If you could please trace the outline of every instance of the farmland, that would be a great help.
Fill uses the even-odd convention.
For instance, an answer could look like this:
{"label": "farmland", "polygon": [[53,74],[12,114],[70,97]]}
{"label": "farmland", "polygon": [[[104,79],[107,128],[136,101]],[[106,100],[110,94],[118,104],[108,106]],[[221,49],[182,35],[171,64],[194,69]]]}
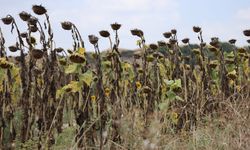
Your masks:
{"label": "farmland", "polygon": [[[99,31],[99,35],[88,35],[88,41],[83,41],[81,33],[73,22],[67,21],[61,21],[61,27],[66,34],[70,33],[72,37],[72,49],[67,49],[55,46],[58,41],[54,40],[53,30],[60,30],[52,28],[49,13],[45,7],[40,5],[32,5],[33,14],[23,11],[17,16],[8,15],[1,19],[0,32],[0,149],[248,149],[250,145],[250,51],[250,29],[242,30],[242,37],[249,43],[244,47],[237,46],[237,39],[230,39],[226,42],[220,41],[219,37],[212,37],[210,41],[204,41],[202,28],[194,25],[189,32],[197,36],[199,43],[191,43],[189,38],[178,39],[176,35],[181,34],[175,28],[161,34],[164,39],[153,43],[147,43],[147,38],[142,30],[135,28],[130,30],[131,37],[136,38],[135,42],[138,47],[137,51],[129,51],[121,50],[119,31],[125,26],[115,22],[110,25],[110,31],[106,30]],[[8,30],[18,36],[12,39],[17,39],[14,45],[7,45],[2,30]],[[102,52],[98,42],[100,38],[106,39],[110,45],[108,50]],[[20,31],[16,19],[21,19],[27,26],[27,31]],[[93,46],[94,52],[86,52],[85,44]],[[46,22],[40,22],[37,16],[45,18]],[[18,52],[18,55],[10,55],[14,52]],[[39,37],[34,37],[35,32]]]}

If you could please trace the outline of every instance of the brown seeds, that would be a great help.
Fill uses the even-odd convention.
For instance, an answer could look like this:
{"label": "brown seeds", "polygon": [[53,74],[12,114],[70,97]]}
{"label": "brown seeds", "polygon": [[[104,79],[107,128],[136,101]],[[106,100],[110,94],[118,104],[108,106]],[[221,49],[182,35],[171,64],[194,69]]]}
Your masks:
{"label": "brown seeds", "polygon": [[98,39],[99,38],[94,35],[89,35],[88,38],[89,38],[89,42],[94,45],[97,44],[98,40]]}
{"label": "brown seeds", "polygon": [[112,23],[114,24],[111,24],[111,28],[114,30],[119,30],[121,26],[121,24],[116,23]]}
{"label": "brown seeds", "polygon": [[225,61],[227,64],[234,64],[234,59],[226,58]]}
{"label": "brown seeds", "polygon": [[36,17],[31,16],[28,20],[28,22],[30,25],[34,25],[35,26],[37,24],[38,20]]}
{"label": "brown seeds", "polygon": [[165,41],[159,41],[157,42],[159,47],[163,47],[167,45]]}
{"label": "brown seeds", "polygon": [[29,28],[30,31],[33,32],[37,32],[38,30],[37,26],[35,25],[30,25]]}
{"label": "brown seeds", "polygon": [[250,29],[246,30],[244,30],[243,33],[245,36],[250,36]]}
{"label": "brown seeds", "polygon": [[36,59],[39,59],[43,57],[43,51],[39,49],[33,49],[31,52],[33,57]]}
{"label": "brown seeds", "polygon": [[163,33],[163,36],[166,38],[170,38],[172,35],[172,33],[170,32],[167,32]]}
{"label": "brown seeds", "polygon": [[169,43],[173,45],[177,43],[177,40],[175,39],[169,39]]}
{"label": "brown seeds", "polygon": [[158,49],[158,45],[154,44],[150,44],[149,47],[153,50],[157,50]]}
{"label": "brown seeds", "polygon": [[24,32],[19,35],[23,38],[27,38],[28,37],[28,33],[26,32]]}
{"label": "brown seeds", "polygon": [[80,55],[76,53],[72,54],[71,54],[69,58],[72,62],[77,63],[84,63],[85,61],[85,60],[84,56]]}
{"label": "brown seeds", "polygon": [[154,58],[158,58],[160,55],[160,53],[158,52],[154,52],[153,55]]}
{"label": "brown seeds", "polygon": [[189,38],[186,38],[182,39],[182,42],[185,44],[189,43]]}
{"label": "brown seeds", "polygon": [[33,5],[32,9],[34,13],[38,15],[42,15],[46,13],[47,12],[46,8],[41,5]]}
{"label": "brown seeds", "polygon": [[64,49],[60,47],[56,48],[53,50],[59,53],[63,51]]}
{"label": "brown seeds", "polygon": [[210,62],[209,65],[212,69],[213,67],[213,69],[217,67],[219,63],[217,60],[214,60]]}
{"label": "brown seeds", "polygon": [[16,52],[18,49],[19,48],[15,45],[10,46],[8,47],[11,52]]}
{"label": "brown seeds", "polygon": [[8,15],[7,16],[1,19],[5,25],[8,25],[12,23],[14,19],[13,18],[12,16]]}
{"label": "brown seeds", "polygon": [[171,33],[175,35],[177,32],[177,30],[176,29],[172,29],[171,32]]}
{"label": "brown seeds", "polygon": [[61,22],[61,25],[64,30],[71,30],[72,29],[72,25],[73,25],[71,22],[67,21],[63,22]]}
{"label": "brown seeds", "polygon": [[248,43],[250,44],[250,39],[248,39],[247,42]]}
{"label": "brown seeds", "polygon": [[246,51],[246,49],[244,48],[239,48],[238,51],[240,53],[245,53]]}
{"label": "brown seeds", "polygon": [[219,46],[219,41],[217,40],[212,40],[209,44],[213,46],[218,48]]}
{"label": "brown seeds", "polygon": [[138,29],[132,29],[131,32],[132,35],[140,37],[143,37],[144,34],[142,30]]}
{"label": "brown seeds", "polygon": [[6,58],[0,58],[0,67],[3,69],[7,69],[12,67],[12,64],[7,61]]}
{"label": "brown seeds", "polygon": [[8,63],[0,63],[0,67],[3,69],[6,69],[11,68],[11,65]]}
{"label": "brown seeds", "polygon": [[103,37],[109,37],[110,35],[110,33],[109,32],[105,30],[101,30],[100,32],[99,30],[99,34]]}
{"label": "brown seeds", "polygon": [[237,74],[235,70],[230,72],[227,74],[227,77],[232,80],[235,80],[237,78]]}
{"label": "brown seeds", "polygon": [[230,39],[229,42],[231,44],[235,44],[237,40],[235,39]]}
{"label": "brown seeds", "polygon": [[36,39],[34,37],[30,37],[30,40],[31,44],[35,44],[36,43]]}
{"label": "brown seeds", "polygon": [[20,18],[24,21],[28,21],[31,16],[32,15],[24,11],[20,12],[22,13],[19,13]]}
{"label": "brown seeds", "polygon": [[201,31],[201,28],[197,26],[193,26],[193,31],[197,33]]}

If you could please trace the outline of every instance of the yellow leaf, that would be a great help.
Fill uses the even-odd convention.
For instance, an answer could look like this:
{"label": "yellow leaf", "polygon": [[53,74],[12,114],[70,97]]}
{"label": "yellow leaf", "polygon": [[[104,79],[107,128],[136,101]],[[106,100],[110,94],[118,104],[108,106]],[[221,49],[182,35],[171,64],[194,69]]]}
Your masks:
{"label": "yellow leaf", "polygon": [[137,40],[136,43],[136,45],[141,45],[141,40]]}
{"label": "yellow leaf", "polygon": [[82,55],[86,54],[85,53],[85,48],[80,47],[79,49],[78,47],[78,53]]}
{"label": "yellow leaf", "polygon": [[170,117],[173,123],[176,124],[178,123],[178,114],[176,112],[172,112]]}
{"label": "yellow leaf", "polygon": [[82,73],[79,77],[80,81],[82,81],[88,85],[89,87],[90,85],[93,80],[93,75],[92,71],[89,70],[83,74]]}
{"label": "yellow leaf", "polygon": [[58,89],[56,92],[56,99],[60,98],[61,96],[62,95],[66,92],[61,88],[62,89]]}
{"label": "yellow leaf", "polygon": [[72,64],[68,66],[66,66],[65,71],[66,74],[75,73],[77,73],[80,68],[80,65],[73,63],[75,64]]}
{"label": "yellow leaf", "polygon": [[81,90],[81,86],[82,86],[81,82],[75,81],[71,81],[71,82],[60,89],[57,90],[56,94],[56,98],[61,98],[59,97],[65,94],[65,92],[71,93],[69,92],[75,93],[80,91]]}
{"label": "yellow leaf", "polygon": [[71,81],[70,84],[67,85],[71,88],[71,92],[75,93],[76,92],[80,91],[81,87],[81,86],[80,82],[75,81]]}

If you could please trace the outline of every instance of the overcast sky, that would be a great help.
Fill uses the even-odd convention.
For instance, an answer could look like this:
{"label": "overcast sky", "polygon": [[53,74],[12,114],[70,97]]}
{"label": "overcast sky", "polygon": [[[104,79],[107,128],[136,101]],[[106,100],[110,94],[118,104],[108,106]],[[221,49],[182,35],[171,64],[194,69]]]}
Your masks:
{"label": "overcast sky", "polygon": [[[133,49],[137,48],[136,43],[136,37],[133,37],[130,33],[130,29],[137,28],[141,29],[144,31],[147,43],[153,43],[159,40],[164,40],[162,33],[170,30],[176,28],[178,32],[178,38],[181,39],[185,37],[189,37],[193,43],[198,41],[196,35],[192,32],[192,28],[194,25],[202,27],[205,40],[209,41],[210,37],[217,36],[223,41],[227,41],[231,38],[235,38],[238,39],[237,45],[246,45],[246,37],[243,36],[242,31],[250,28],[250,0],[162,0],[69,0],[65,1],[61,0],[0,0],[0,17],[10,14],[16,18],[17,22],[23,32],[27,28],[26,24],[19,19],[18,13],[24,10],[25,11],[32,13],[31,8],[33,4],[41,4],[47,8],[52,24],[55,40],[58,46],[66,48],[72,48],[72,41],[70,33],[71,32],[65,31],[61,28],[60,22],[65,21],[72,21],[79,29],[84,39],[87,50],[90,51],[93,49],[87,38],[89,34],[95,34],[99,36],[98,31],[105,29],[111,32],[110,23],[117,22],[122,24],[121,30],[119,30],[121,42],[120,47],[124,48]],[[7,40],[6,45],[15,43],[16,36],[10,34],[10,26],[6,26],[1,21],[0,26]],[[107,39],[100,38],[100,45],[101,49],[105,49],[109,47]],[[43,22],[46,18],[38,16]]]}

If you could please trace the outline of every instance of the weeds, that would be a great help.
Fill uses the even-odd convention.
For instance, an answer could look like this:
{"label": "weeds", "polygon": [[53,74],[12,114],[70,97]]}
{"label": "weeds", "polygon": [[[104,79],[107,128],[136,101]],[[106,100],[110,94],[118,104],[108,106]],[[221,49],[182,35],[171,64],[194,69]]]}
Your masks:
{"label": "weeds", "polygon": [[[218,37],[213,37],[207,44],[203,39],[202,28],[194,25],[193,29],[199,41],[198,45],[192,45],[189,38],[182,39],[183,46],[179,45],[176,29],[163,33],[164,41],[159,41],[155,44],[147,44],[144,32],[139,29],[132,29],[131,34],[137,38],[137,44],[141,50],[134,53],[130,60],[124,60],[119,47],[120,41],[118,30],[122,30],[122,24],[114,23],[110,25],[113,33],[107,30],[98,31],[101,37],[108,39],[110,48],[107,52],[100,52],[99,39],[96,35],[89,35],[89,41],[93,46],[95,51],[91,53],[86,52],[81,34],[74,23],[67,21],[61,22],[62,29],[72,32],[73,48],[66,50],[60,47],[56,47],[50,19],[46,8],[40,5],[35,5],[31,8],[35,14],[44,16],[46,20],[43,24],[33,15],[23,11],[18,16],[27,24],[28,30],[21,33],[13,16],[9,15],[1,19],[4,25],[11,26],[11,33],[15,30],[18,37],[16,43],[6,48],[4,36],[1,31],[6,27],[0,28],[0,130],[0,149],[25,149],[29,148],[42,149],[149,149],[207,149],[212,148],[231,149],[247,149],[249,145],[249,122],[250,110],[249,95],[250,91],[249,82],[250,68],[249,47],[237,48],[235,39],[229,39],[230,50],[225,50],[223,44]],[[10,57],[11,52],[20,52],[20,56]],[[244,30],[243,34],[249,38],[250,30]],[[40,38],[36,40],[32,35],[39,32]],[[63,148],[60,143],[66,143]]]}

